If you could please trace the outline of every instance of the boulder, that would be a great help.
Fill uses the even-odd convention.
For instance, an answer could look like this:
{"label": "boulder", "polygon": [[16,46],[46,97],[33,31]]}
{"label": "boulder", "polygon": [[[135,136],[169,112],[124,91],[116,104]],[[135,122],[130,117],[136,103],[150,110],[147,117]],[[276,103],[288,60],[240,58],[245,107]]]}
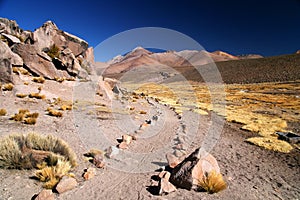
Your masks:
{"label": "boulder", "polygon": [[8,59],[13,66],[23,66],[23,59],[17,54],[11,51],[11,50],[7,44],[1,41],[0,42],[0,59]]}
{"label": "boulder", "polygon": [[177,190],[175,186],[171,183],[169,181],[170,176],[170,172],[165,172],[164,176],[161,178],[158,185],[159,189],[159,193],[160,195],[164,194],[168,194],[172,192],[175,192]]}
{"label": "boulder", "polygon": [[104,168],[105,164],[104,159],[102,154],[98,154],[94,156],[93,159],[93,164],[98,168]]}
{"label": "boulder", "polygon": [[81,68],[81,67],[78,60],[77,60],[72,52],[69,48],[65,48],[67,49],[62,50],[59,55],[58,58],[55,58],[56,67],[60,69],[65,69],[67,70],[69,74],[73,75],[77,75],[79,72]]}
{"label": "boulder", "polygon": [[3,33],[1,35],[9,41],[10,46],[16,43],[21,43],[20,39],[12,35]]}
{"label": "boulder", "polygon": [[88,48],[88,43],[85,41],[73,35],[63,31],[59,30],[55,23],[51,21],[47,21],[39,28],[34,31],[33,36],[34,42],[38,47],[41,51],[47,48],[49,48],[54,44],[58,46],[61,49],[69,48],[76,57],[85,52]]}
{"label": "boulder", "polygon": [[93,47],[89,47],[85,52],[84,55],[84,59],[85,57],[86,61],[91,62],[89,63],[93,64],[95,63],[94,56],[94,51]]}
{"label": "boulder", "polygon": [[112,158],[118,155],[120,152],[119,148],[118,148],[115,146],[111,146],[107,149],[106,153],[107,157]]}
{"label": "boulder", "polygon": [[220,173],[220,169],[216,160],[212,155],[204,151],[200,151],[200,147],[199,149],[197,149],[180,163],[174,168],[171,174],[170,181],[173,184],[178,187],[183,188],[190,190],[198,187],[199,180],[200,180],[205,176],[211,172],[213,171],[217,173],[217,174]]}
{"label": "boulder", "polygon": [[84,179],[87,180],[91,179],[92,178],[96,175],[96,169],[94,168],[87,168],[84,173],[83,176]]}
{"label": "boulder", "polygon": [[62,77],[62,72],[57,70],[55,66],[52,62],[49,61],[50,59],[47,55],[40,51],[39,51],[35,45],[23,44],[16,44],[12,46],[12,51],[16,53],[22,57],[23,58],[24,64],[31,72],[39,76],[44,76],[44,77],[49,79],[53,79],[56,77]]}
{"label": "boulder", "polygon": [[5,18],[0,18],[0,33],[5,33],[13,35],[17,35],[21,34],[23,30],[19,28],[18,23],[17,25],[16,21],[7,19]]}
{"label": "boulder", "polygon": [[34,199],[35,200],[53,200],[55,199],[54,192],[53,194],[52,190],[47,189],[43,189]]}
{"label": "boulder", "polygon": [[300,54],[300,50],[299,50],[295,52],[297,53],[295,54]]}
{"label": "boulder", "polygon": [[10,61],[8,59],[4,59],[0,58],[0,82],[7,83],[13,82],[12,71],[12,67]]}
{"label": "boulder", "polygon": [[78,184],[76,180],[77,179],[71,178],[73,177],[64,176],[57,185],[56,188],[55,188],[58,193],[60,193],[60,194],[70,190],[74,189]]}
{"label": "boulder", "polygon": [[168,153],[167,155],[166,153],[166,158],[170,167],[173,168],[175,168],[179,163],[179,159],[174,155],[170,153]]}

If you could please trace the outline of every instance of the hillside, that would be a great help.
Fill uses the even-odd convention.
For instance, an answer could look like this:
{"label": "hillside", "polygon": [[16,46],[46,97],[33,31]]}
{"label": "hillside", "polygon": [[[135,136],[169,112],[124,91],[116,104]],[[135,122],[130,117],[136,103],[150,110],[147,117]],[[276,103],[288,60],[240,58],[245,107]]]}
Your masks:
{"label": "hillside", "polygon": [[[222,78],[225,83],[250,83],[273,82],[277,82],[294,81],[300,79],[300,54],[293,54],[291,55],[285,55],[255,59],[235,60],[219,62],[215,63],[220,72]],[[178,67],[173,67],[189,80],[192,81],[203,82],[203,79],[195,68],[191,66],[187,66],[183,67],[182,66]],[[208,69],[211,68],[211,64],[207,64],[199,67]]]}

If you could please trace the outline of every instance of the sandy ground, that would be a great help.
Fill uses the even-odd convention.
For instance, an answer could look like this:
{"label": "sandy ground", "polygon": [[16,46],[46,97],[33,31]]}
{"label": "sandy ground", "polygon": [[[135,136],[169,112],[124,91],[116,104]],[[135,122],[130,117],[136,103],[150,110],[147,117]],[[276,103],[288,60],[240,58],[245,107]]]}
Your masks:
{"label": "sandy ground", "polygon": [[[128,99],[115,100],[111,103],[106,97],[95,96],[95,87],[89,83],[64,82],[60,83],[48,81],[44,84],[42,92],[46,93],[47,98],[58,97],[78,103],[77,108],[71,111],[64,111],[64,116],[60,118],[48,116],[45,111],[49,104],[46,100],[36,100],[15,98],[15,93],[35,90],[40,84],[30,82],[30,86],[22,86],[26,77],[17,80],[17,87],[11,92],[5,92],[0,97],[1,107],[7,109],[8,115],[0,118],[0,137],[12,133],[23,133],[34,132],[42,134],[53,134],[67,141],[77,155],[79,165],[74,169],[79,185],[75,189],[56,196],[56,199],[207,199],[300,199],[300,150],[294,150],[288,154],[268,151],[244,142],[245,139],[255,134],[240,130],[240,124],[225,123],[217,143],[210,152],[218,161],[222,172],[228,184],[228,188],[220,193],[211,195],[204,192],[188,191],[184,189],[179,189],[175,192],[168,195],[157,196],[157,187],[158,183],[154,176],[158,174],[155,170],[166,164],[165,154],[173,152],[178,136],[186,137],[190,143],[187,148],[187,153],[191,153],[196,148],[200,146],[207,137],[208,131],[215,122],[218,126],[219,121],[212,121],[212,116],[193,117],[188,113],[181,119],[170,109],[166,106],[158,104],[151,100],[139,99],[135,103]],[[123,151],[114,159],[106,159],[106,169],[96,169],[97,174],[93,179],[85,181],[81,176],[85,168],[94,166],[86,160],[83,155],[91,148],[104,149],[112,145],[118,145],[116,138],[120,138],[125,133],[134,133],[146,119],[150,119],[156,115],[159,119],[136,134],[138,138],[128,149]],[[0,169],[0,199],[30,199],[42,189],[42,183],[30,178],[34,175],[34,170],[6,170]],[[26,108],[40,113],[37,125],[26,125],[9,120],[9,116],[17,112],[19,108]],[[112,104],[113,113],[105,112],[95,105],[95,102],[106,104],[109,109]],[[188,134],[194,127],[188,127],[192,120],[197,120],[196,134]],[[136,109],[130,112],[126,110],[126,106],[132,106]],[[145,115],[139,114],[140,110],[148,111]]]}

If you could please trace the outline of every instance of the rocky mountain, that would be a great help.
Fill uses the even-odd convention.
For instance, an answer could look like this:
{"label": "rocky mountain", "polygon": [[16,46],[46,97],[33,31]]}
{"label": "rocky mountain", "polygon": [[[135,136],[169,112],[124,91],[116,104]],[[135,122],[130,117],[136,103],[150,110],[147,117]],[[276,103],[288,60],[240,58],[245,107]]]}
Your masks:
{"label": "rocky mountain", "polygon": [[226,61],[243,59],[258,58],[263,57],[258,55],[249,55],[242,57],[230,55],[231,54],[221,51],[216,51],[211,53],[204,50],[199,51],[195,50],[185,50],[177,52],[175,51],[168,51],[160,53],[154,53],[147,50],[141,47],[138,47],[133,50],[124,56],[120,55],[117,56],[108,62],[106,63],[109,65],[104,74],[115,74],[125,72],[137,67],[142,66],[159,66],[164,65],[172,67],[189,66],[193,65],[195,66],[204,65],[209,63],[216,62]]}
{"label": "rocky mountain", "polygon": [[9,77],[12,71],[12,67],[23,67],[36,76],[42,76],[48,79],[76,77],[86,79],[93,70],[94,59],[93,48],[89,46],[87,42],[71,34],[61,30],[51,21],[47,21],[39,28],[32,32],[21,29],[15,21],[3,18],[0,18],[0,45],[1,81],[6,82],[12,82],[12,79],[2,78],[3,77]]}

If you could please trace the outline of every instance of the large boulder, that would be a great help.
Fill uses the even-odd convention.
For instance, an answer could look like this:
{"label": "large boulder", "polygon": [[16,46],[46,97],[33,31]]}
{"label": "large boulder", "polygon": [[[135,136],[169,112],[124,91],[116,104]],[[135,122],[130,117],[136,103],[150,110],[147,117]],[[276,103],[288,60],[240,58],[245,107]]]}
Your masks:
{"label": "large boulder", "polygon": [[0,33],[5,33],[13,35],[19,35],[21,34],[23,30],[19,28],[18,23],[17,25],[16,21],[7,19],[5,18],[0,18]]}
{"label": "large boulder", "polygon": [[5,58],[0,58],[0,82],[7,83],[11,82],[13,81],[12,74],[12,68],[11,64],[9,60]]}
{"label": "large boulder", "polygon": [[58,66],[56,67],[60,68],[65,69],[67,70],[69,74],[73,75],[77,75],[81,69],[80,63],[79,62],[75,57],[71,50],[69,48],[63,49],[65,50],[60,51],[58,58],[55,58],[56,61],[55,62]]}
{"label": "large boulder", "polygon": [[220,169],[216,160],[212,155],[206,152],[201,152],[199,147],[199,149],[197,149],[179,164],[172,170],[171,176],[169,180],[171,183],[178,187],[183,188],[190,190],[194,188],[198,188],[199,179],[200,180],[207,176],[210,172],[214,172],[218,174],[220,173]]}
{"label": "large boulder", "polygon": [[16,43],[21,43],[20,39],[12,35],[4,33],[0,34],[8,41],[9,45],[10,46]]}
{"label": "large boulder", "polygon": [[58,71],[55,66],[51,61],[51,58],[46,54],[38,50],[36,46],[28,44],[16,44],[12,46],[12,51],[16,53],[22,57],[24,62],[25,67],[31,72],[37,75],[42,76],[49,79],[53,79],[56,77],[62,77],[61,72]]}
{"label": "large boulder", "polygon": [[11,50],[8,45],[0,40],[0,59],[8,59],[13,66],[21,66],[23,65],[23,61],[21,57],[17,54],[11,51]]}
{"label": "large boulder", "polygon": [[63,31],[59,30],[57,26],[51,21],[47,21],[39,28],[35,30],[33,34],[33,38],[35,43],[41,51],[47,49],[48,49],[54,44],[58,46],[61,50],[64,50],[65,48],[69,48],[76,57],[85,52],[88,48],[88,43],[85,41],[73,35]]}

